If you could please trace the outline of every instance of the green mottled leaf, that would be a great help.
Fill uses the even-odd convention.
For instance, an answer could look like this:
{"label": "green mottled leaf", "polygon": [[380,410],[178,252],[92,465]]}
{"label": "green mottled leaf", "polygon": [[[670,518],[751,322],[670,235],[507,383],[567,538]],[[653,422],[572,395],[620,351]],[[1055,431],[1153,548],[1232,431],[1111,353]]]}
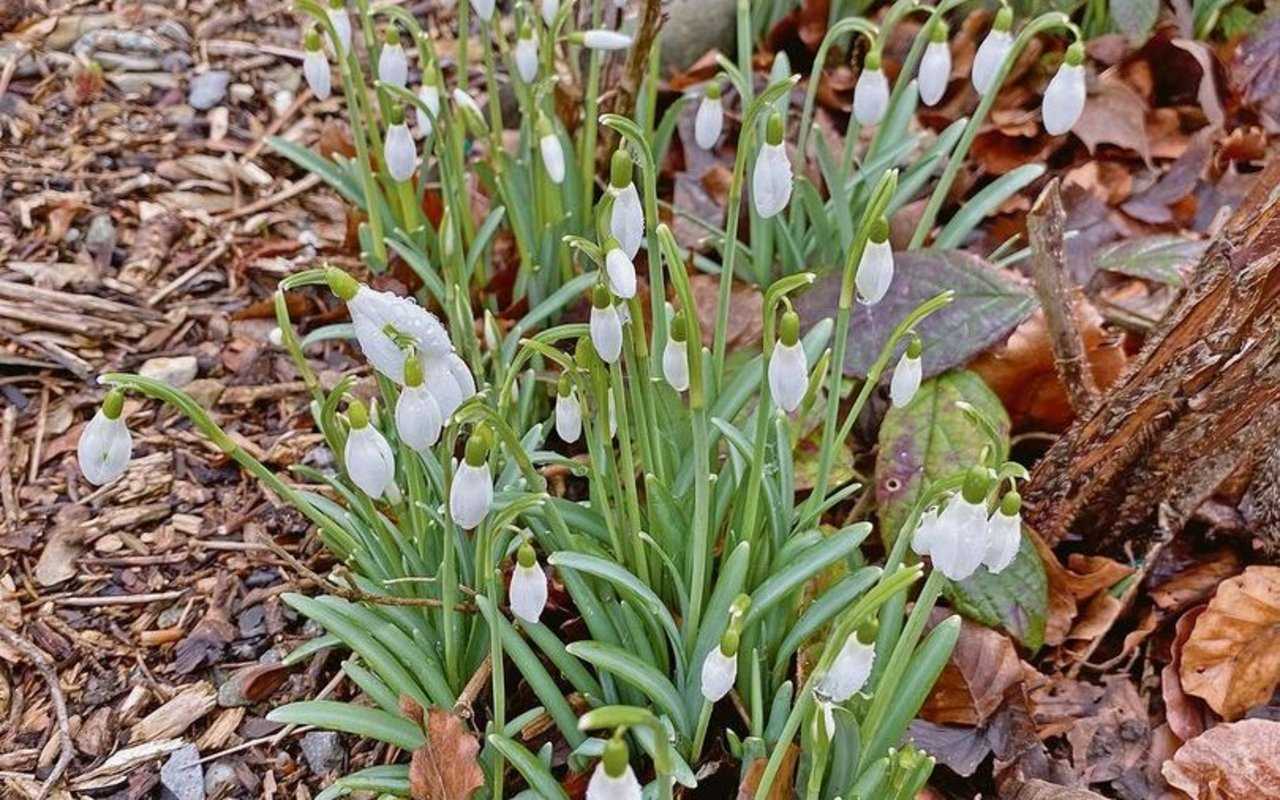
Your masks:
{"label": "green mottled leaf", "polygon": [[[874,305],[854,304],[844,373],[864,378],[896,325],[923,302],[948,289],[954,292],[953,301],[921,322],[917,329],[923,344],[923,367],[926,378],[967,363],[972,357],[1005,338],[1015,326],[1029,316],[1037,304],[1031,287],[974,255],[958,251],[926,250],[895,253],[895,276],[886,298]],[[836,314],[841,277],[838,273],[821,278],[797,303],[797,309],[807,325]]]}
{"label": "green mottled leaf", "polygon": [[1113,0],[1109,5],[1110,15],[1117,29],[1132,41],[1141,41],[1146,39],[1153,29],[1158,17],[1160,6],[1159,0]]}
{"label": "green mottled leaf", "polygon": [[1038,649],[1043,643],[1047,616],[1048,584],[1043,563],[1034,545],[1024,536],[1019,552],[1012,563],[998,575],[991,575],[984,566],[964,581],[951,583],[946,592],[954,609],[969,618],[992,627],[1002,628],[1030,650]]}
{"label": "green mottled leaf", "polygon": [[1190,270],[1196,265],[1207,247],[1207,242],[1172,234],[1161,234],[1120,241],[1100,248],[1095,255],[1095,265],[1099,269],[1153,281],[1179,288],[1186,285],[1184,270]]}

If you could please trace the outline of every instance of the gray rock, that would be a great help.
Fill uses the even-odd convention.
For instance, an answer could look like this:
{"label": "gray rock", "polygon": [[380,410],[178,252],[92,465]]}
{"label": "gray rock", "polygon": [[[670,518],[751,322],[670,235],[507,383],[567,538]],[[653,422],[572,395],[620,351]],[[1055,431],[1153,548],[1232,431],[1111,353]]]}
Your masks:
{"label": "gray rock", "polygon": [[198,366],[197,359],[193,356],[179,356],[175,357],[159,357],[150,359],[143,363],[138,370],[139,375],[162,381],[174,387],[182,387],[192,382],[198,373]]}
{"label": "gray rock", "polygon": [[204,787],[207,796],[212,798],[221,797],[235,797],[241,786],[234,766],[228,759],[222,759],[209,764],[204,777]]}
{"label": "gray rock", "polygon": [[301,749],[304,757],[312,773],[316,775],[325,775],[342,768],[345,760],[345,754],[341,746],[339,734],[332,732],[313,731],[306,734],[301,741]]}
{"label": "gray rock", "polygon": [[660,31],[662,68],[664,72],[686,70],[708,51],[716,49],[732,60],[736,51],[736,0],[673,0],[668,7],[668,19]]}
{"label": "gray rock", "polygon": [[196,745],[187,745],[172,752],[160,772],[161,792],[162,800],[205,800],[205,782],[202,768],[199,763],[200,753]]}
{"label": "gray rock", "polygon": [[191,79],[188,100],[189,104],[198,110],[208,110],[220,104],[226,95],[231,77],[229,72],[220,70],[211,70],[195,76]]}

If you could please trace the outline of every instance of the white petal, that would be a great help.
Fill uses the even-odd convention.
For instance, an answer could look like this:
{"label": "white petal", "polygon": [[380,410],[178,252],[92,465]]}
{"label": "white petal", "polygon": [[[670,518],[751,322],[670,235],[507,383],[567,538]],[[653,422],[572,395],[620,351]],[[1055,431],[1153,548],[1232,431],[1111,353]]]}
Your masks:
{"label": "white petal", "polygon": [[474,98],[470,96],[467,92],[459,88],[456,88],[452,91],[451,96],[455,104],[465,113],[471,113],[483,120],[483,112]]}
{"label": "white petal", "polygon": [[443,418],[436,400],[424,385],[403,388],[396,405],[395,416],[397,432],[401,440],[413,450],[423,450],[432,446],[438,441],[443,423]]}
{"label": "white petal", "polygon": [[331,94],[331,78],[330,65],[327,58],[322,50],[308,51],[304,57],[303,72],[307,83],[315,97],[320,100],[326,100]]}
{"label": "white petal", "polygon": [[890,91],[887,79],[882,69],[867,70],[863,69],[855,86],[853,102],[853,111],[856,119],[862,126],[875,126],[882,120],[887,109]]}
{"label": "white petal", "polygon": [[536,563],[529,567],[524,567],[518,564],[513,571],[509,589],[509,605],[514,615],[528,623],[537,623],[546,605],[548,596],[548,583],[546,575],[541,567]]}
{"label": "white petal", "polygon": [[461,400],[465,401],[476,394],[476,388],[474,378],[465,361],[456,352],[450,352],[444,356],[444,361],[460,392]]}
{"label": "white petal", "polygon": [[672,339],[668,339],[665,346],[663,356],[663,368],[664,376],[673,389],[679,392],[687,390],[689,386],[689,372],[687,342],[678,342]]}
{"label": "white petal", "polygon": [[446,423],[463,401],[463,388],[459,384],[449,360],[445,357],[426,357],[420,360],[423,370],[424,384],[438,404],[443,419]]}
{"label": "white petal", "polygon": [[984,552],[983,563],[991,573],[999,573],[1011,564],[1018,552],[1021,542],[1021,514],[1006,515],[1002,509],[998,508],[988,521],[987,544]]}
{"label": "white petal", "polygon": [[388,333],[389,328],[423,355],[441,355],[451,352],[452,345],[444,328],[436,317],[412,299],[370,289],[362,285],[355,296],[347,303],[357,340],[368,361],[377,370],[398,383],[403,383],[405,353],[400,344]]}
{"label": "white petal", "polygon": [[546,25],[550,27],[559,9],[559,0],[541,0],[540,4],[541,15]]}
{"label": "white petal", "polygon": [[926,106],[932,106],[939,102],[945,93],[950,79],[952,65],[951,52],[947,42],[931,42],[927,45],[921,60],[918,76],[918,86],[921,99]]}
{"label": "white petal", "polygon": [[344,55],[350,48],[352,33],[351,23],[347,12],[345,8],[328,8],[327,13],[330,21],[336,32],[338,41],[336,51],[340,56]]}
{"label": "white petal", "polygon": [[863,644],[857,638],[856,634],[850,633],[819,685],[819,692],[835,703],[843,703],[861,689],[869,677],[874,663],[875,652],[873,644]]}
{"label": "white petal", "polygon": [[765,144],[761,149],[754,168],[751,188],[753,200],[758,214],[763,218],[772,217],[784,209],[788,203],[792,189],[792,168],[786,153],[784,144],[772,145]]}
{"label": "white petal", "polygon": [[910,542],[911,548],[918,556],[929,556],[938,534],[938,517],[939,511],[937,507],[930,507],[923,512]]}
{"label": "white petal", "polygon": [[558,136],[552,132],[540,137],[539,146],[542,160],[551,182],[558,185],[564,182],[565,174],[565,160],[562,145]]}
{"label": "white petal", "polygon": [[828,741],[833,740],[836,729],[832,703],[818,698],[817,702],[818,708],[821,714],[825,732]]}
{"label": "white petal", "polygon": [[630,47],[632,43],[631,37],[616,31],[599,29],[583,31],[583,45],[589,49],[607,51],[624,49]]}
{"label": "white petal", "polygon": [[1051,80],[1044,94],[1042,111],[1045,130],[1051,135],[1060,135],[1068,132],[1078,120],[1084,108],[1086,97],[1086,89],[1084,68],[1081,64],[1073,66],[1064,63]]}
{"label": "white petal", "polygon": [[704,96],[696,112],[694,128],[696,145],[705,150],[709,150],[713,148],[721,136],[724,118],[722,102],[720,98],[710,98]]}
{"label": "white petal", "polygon": [[476,528],[483,520],[491,507],[493,499],[493,483],[489,467],[487,463],[475,468],[464,461],[459,466],[452,482],[450,496],[450,513],[454,522],[464,529],[468,530]]}
{"label": "white petal", "polygon": [[393,455],[387,440],[371,424],[361,428],[352,430],[349,434],[344,452],[344,459],[347,473],[350,478],[364,493],[373,498],[381,496],[394,479],[395,468]]}
{"label": "white petal", "polygon": [[123,413],[115,419],[109,419],[100,408],[83,430],[78,442],[77,454],[80,471],[89,482],[95,485],[103,485],[112,481],[124,472],[131,458],[132,448],[132,438],[125,422]]}
{"label": "white petal", "polygon": [[537,77],[538,69],[538,46],[535,39],[529,37],[517,39],[514,56],[518,74],[526,84],[534,82]]}
{"label": "white petal", "polygon": [[586,792],[586,800],[641,800],[642,790],[632,768],[628,765],[624,773],[616,778],[609,776],[604,769],[603,762],[599,762],[596,767],[588,784]]}
{"label": "white petal", "polygon": [[637,254],[645,233],[645,220],[640,198],[634,182],[619,190],[614,190],[614,198],[610,222],[610,231],[629,258],[634,259]]}
{"label": "white petal", "polygon": [[776,403],[783,411],[790,413],[799,406],[805,395],[808,385],[808,369],[807,358],[801,343],[797,342],[793,345],[787,346],[780,343],[775,347],[769,360],[768,371],[770,391]]}
{"label": "white petal", "polygon": [[557,395],[555,410],[555,422],[557,434],[561,440],[567,443],[573,443],[580,437],[582,428],[581,407],[576,395],[571,392],[568,396]]}
{"label": "white petal", "polygon": [[715,703],[729,693],[733,686],[737,675],[737,657],[725,655],[717,645],[708,655],[704,661],[701,672],[701,693],[708,702]]}
{"label": "white petal", "polygon": [[930,552],[934,567],[951,580],[958,581],[968,578],[982,562],[985,555],[986,543],[987,515],[985,507],[980,504],[971,504],[961,496],[955,496],[947,505],[938,518]]}
{"label": "white petal", "polygon": [[636,274],[633,262],[620,248],[613,248],[606,255],[606,269],[609,280],[611,293],[620,298],[629,299],[635,296],[636,290]]}
{"label": "white petal", "polygon": [[984,95],[991,88],[1000,67],[1012,48],[1013,38],[1009,31],[992,30],[979,46],[972,65],[971,77],[974,88],[980,95]]}
{"label": "white petal", "polygon": [[879,243],[867,241],[856,277],[856,284],[860,300],[867,305],[875,305],[886,295],[892,281],[894,272],[894,263],[891,245],[888,240]]}
{"label": "white petal", "polygon": [[911,358],[905,351],[894,370],[890,386],[890,397],[892,405],[897,408],[902,408],[909,404],[914,397],[920,385],[922,377],[922,366],[920,357]]}
{"label": "white petal", "polygon": [[384,82],[402,88],[407,85],[408,75],[408,65],[406,52],[401,44],[389,44],[383,46],[379,56],[378,69],[379,79]]}
{"label": "white petal", "polygon": [[616,405],[614,401],[614,394],[612,389],[606,394],[607,420],[609,435],[611,439],[617,436],[617,422]]}
{"label": "white petal", "polygon": [[495,0],[470,0],[471,6],[475,13],[481,20],[486,22],[490,20],[495,10]]}
{"label": "white petal", "polygon": [[611,306],[601,309],[593,306],[590,315],[589,328],[592,342],[601,358],[607,363],[611,364],[618,360],[621,354],[623,333],[621,321],[615,306]]}
{"label": "white petal", "polygon": [[427,107],[425,111],[420,107],[415,106],[416,119],[419,130],[421,136],[429,136],[433,131],[433,119],[439,114],[440,98],[438,87],[424,84],[419,88],[418,96]]}
{"label": "white petal", "polygon": [[384,145],[385,161],[388,173],[397,182],[409,180],[418,166],[418,155],[413,138],[406,124],[400,123],[389,127],[386,133]]}

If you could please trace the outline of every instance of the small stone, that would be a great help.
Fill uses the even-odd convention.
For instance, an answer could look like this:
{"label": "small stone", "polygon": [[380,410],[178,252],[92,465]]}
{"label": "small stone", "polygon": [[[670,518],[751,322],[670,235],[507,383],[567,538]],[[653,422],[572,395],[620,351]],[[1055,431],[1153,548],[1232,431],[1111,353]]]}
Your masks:
{"label": "small stone", "polygon": [[245,83],[235,83],[230,86],[230,96],[234,103],[242,104],[251,101],[255,95],[255,90],[253,86]]}
{"label": "small stone", "polygon": [[192,380],[185,388],[186,392],[195,399],[198,404],[206,409],[210,409],[214,406],[225,389],[224,384],[218,380],[207,378]]}
{"label": "small stone", "polygon": [[139,375],[161,381],[175,387],[182,387],[192,382],[198,373],[198,366],[197,359],[193,356],[180,356],[176,357],[159,357],[150,359],[142,364],[138,371]]}
{"label": "small stone", "polygon": [[200,755],[198,748],[194,745],[187,745],[174,751],[161,769],[160,774],[162,800],[205,800],[205,782],[202,768],[199,763]]}
{"label": "small stone", "polygon": [[189,104],[197,109],[206,111],[218,105],[226,96],[231,77],[229,72],[221,70],[211,70],[195,76],[191,79],[188,100]]}
{"label": "small stone", "polygon": [[303,755],[312,773],[318,776],[328,774],[342,768],[345,760],[345,754],[341,747],[339,735],[335,732],[319,731],[313,731],[306,734],[301,741],[301,747]]}
{"label": "small stone", "polygon": [[226,759],[221,759],[209,765],[204,778],[205,791],[208,797],[233,797],[237,795],[241,787],[234,765]]}

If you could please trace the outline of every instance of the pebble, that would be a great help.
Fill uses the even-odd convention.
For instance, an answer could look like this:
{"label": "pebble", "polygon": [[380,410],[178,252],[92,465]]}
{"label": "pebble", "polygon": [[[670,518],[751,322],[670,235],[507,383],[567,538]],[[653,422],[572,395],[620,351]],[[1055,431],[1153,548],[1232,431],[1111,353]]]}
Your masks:
{"label": "pebble", "polygon": [[229,72],[221,70],[211,70],[195,76],[191,79],[188,98],[189,104],[199,110],[206,111],[218,105],[226,96],[231,77]]}
{"label": "pebble", "polygon": [[205,773],[204,784],[206,794],[210,797],[234,797],[241,788],[234,765],[225,758],[211,763]]}
{"label": "pebble", "polygon": [[159,357],[150,359],[143,363],[137,372],[140,376],[156,379],[175,387],[182,387],[192,382],[196,377],[198,370],[197,359],[193,356],[180,356],[176,357]]}
{"label": "pebble", "polygon": [[345,754],[341,746],[339,733],[324,731],[313,731],[305,734],[301,742],[301,749],[304,757],[312,773],[316,775],[325,775],[342,768],[345,758]]}
{"label": "pebble", "polygon": [[172,752],[160,772],[161,792],[161,800],[205,800],[205,782],[202,768],[199,763],[200,753],[196,745],[187,745]]}

